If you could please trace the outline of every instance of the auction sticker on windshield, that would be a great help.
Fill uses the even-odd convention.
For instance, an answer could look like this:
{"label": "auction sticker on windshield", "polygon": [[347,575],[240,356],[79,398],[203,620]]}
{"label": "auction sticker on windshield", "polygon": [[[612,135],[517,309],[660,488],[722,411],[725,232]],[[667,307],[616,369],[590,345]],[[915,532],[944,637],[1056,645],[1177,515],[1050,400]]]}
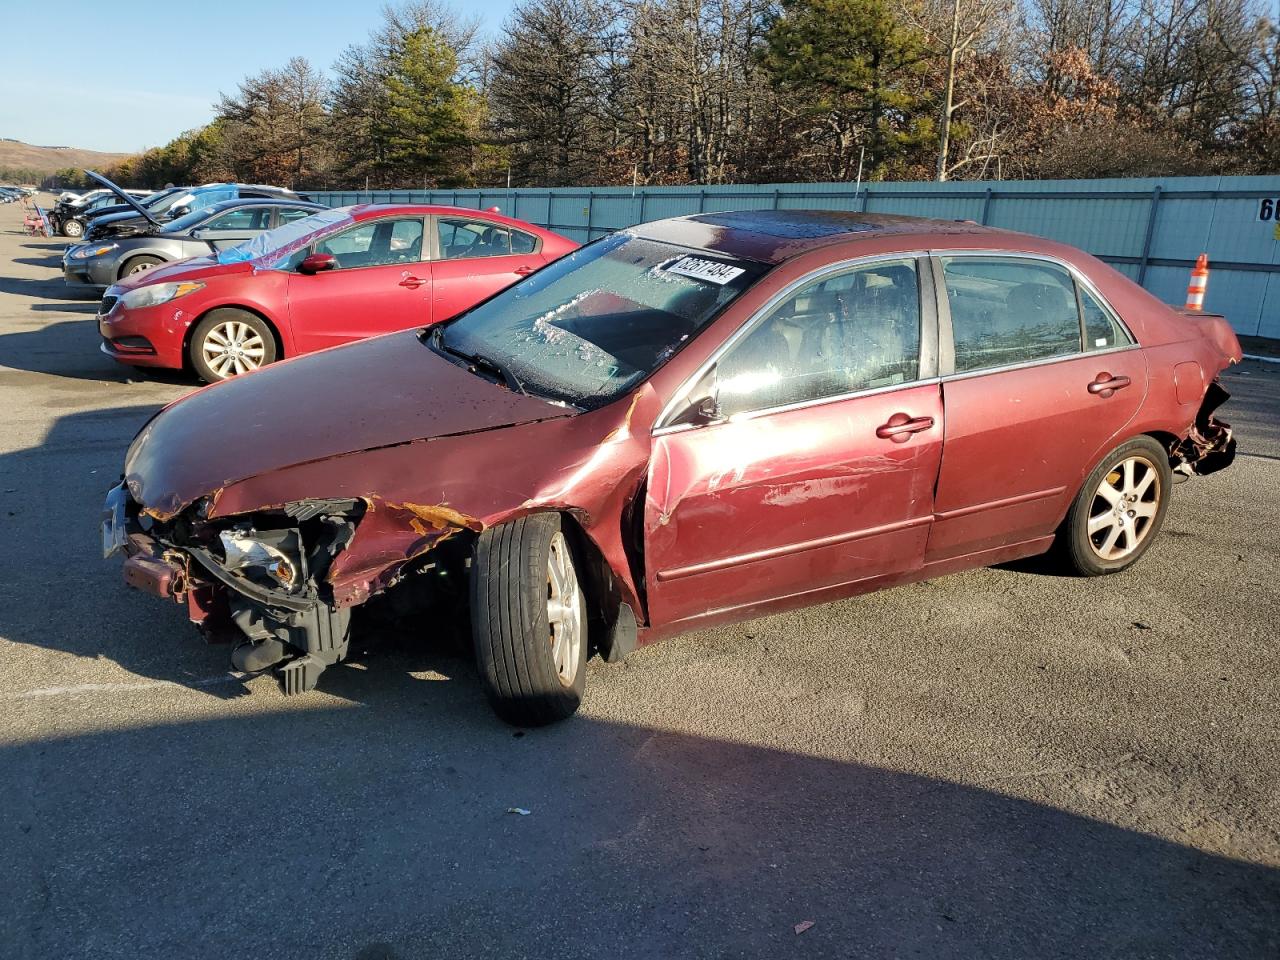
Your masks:
{"label": "auction sticker on windshield", "polygon": [[693,256],[685,256],[665,268],[665,272],[687,276],[721,285],[727,284],[744,273],[744,269],[720,262]]}

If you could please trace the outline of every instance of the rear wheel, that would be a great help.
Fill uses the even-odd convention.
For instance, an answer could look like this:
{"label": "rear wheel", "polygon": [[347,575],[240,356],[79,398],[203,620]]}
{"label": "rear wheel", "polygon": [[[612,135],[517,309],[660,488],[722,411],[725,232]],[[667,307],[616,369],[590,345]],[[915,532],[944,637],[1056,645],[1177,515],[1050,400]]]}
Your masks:
{"label": "rear wheel", "polygon": [[120,272],[119,277],[122,278],[136,274],[152,268],[164,262],[159,258],[151,256],[139,256],[131,259],[126,262]]}
{"label": "rear wheel", "polygon": [[78,219],[67,219],[62,224],[62,231],[65,236],[73,238],[78,238],[83,234],[84,226]]}
{"label": "rear wheel", "polygon": [[259,317],[247,311],[233,308],[223,308],[211,311],[196,327],[191,338],[189,356],[193,369],[205,381],[214,382],[252,371],[277,359],[274,337],[268,325]]}
{"label": "rear wheel", "polygon": [[486,529],[476,541],[470,580],[471,618],[478,667],[488,696],[496,712],[509,723],[526,726],[542,725],[570,716],[580,705],[584,691],[587,654],[587,618],[585,596],[579,580],[573,549],[558,514],[538,514]]}
{"label": "rear wheel", "polygon": [[1162,526],[1171,487],[1171,472],[1166,451],[1156,440],[1144,436],[1128,441],[1109,454],[1090,475],[1073,503],[1061,532],[1063,555],[1070,567],[1082,575],[1093,576],[1118,572],[1132,565],[1146,552]]}

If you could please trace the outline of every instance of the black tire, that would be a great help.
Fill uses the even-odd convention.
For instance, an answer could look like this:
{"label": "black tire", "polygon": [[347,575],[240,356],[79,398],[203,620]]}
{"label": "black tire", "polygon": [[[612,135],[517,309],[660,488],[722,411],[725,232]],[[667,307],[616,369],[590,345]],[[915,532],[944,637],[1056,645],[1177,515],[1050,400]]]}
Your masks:
{"label": "black tire", "polygon": [[212,367],[205,348],[205,340],[211,337],[211,332],[228,324],[242,324],[256,334],[261,346],[261,354],[253,357],[257,368],[276,361],[277,357],[275,337],[269,325],[254,313],[237,308],[220,308],[211,311],[198,323],[192,333],[188,349],[188,358],[194,372],[203,380],[210,383],[230,378],[243,370],[224,373]]}
{"label": "black tire", "polygon": [[[1172,477],[1167,451],[1153,437],[1141,436],[1125,442],[1108,454],[1089,475],[1075,499],[1058,534],[1058,551],[1064,563],[1071,571],[1084,576],[1097,576],[1120,572],[1138,561],[1149,548],[1161,529],[1171,493]],[[1135,500],[1128,501],[1124,489],[1127,483],[1136,489],[1145,486]],[[1134,465],[1131,483],[1127,465],[1131,461]],[[1091,518],[1095,529],[1090,532]],[[1149,471],[1154,478],[1146,479]]]}
{"label": "black tire", "polygon": [[166,261],[153,256],[144,255],[133,257],[124,263],[118,275],[119,279],[150,269]]}
{"label": "black tire", "polygon": [[84,224],[77,219],[72,218],[63,221],[60,228],[62,233],[69,238],[79,238],[83,235],[84,229]]}
{"label": "black tire", "polygon": [[[578,709],[584,693],[587,655],[587,607],[578,570],[583,568],[572,552],[572,540],[563,529],[560,515],[539,513],[485,530],[475,543],[470,579],[471,624],[477,664],[488,699],[502,720],[517,726],[539,726],[569,717]],[[575,656],[565,659],[572,671],[567,683],[557,667],[553,651],[553,634],[548,609],[552,588],[549,570],[553,544],[565,549],[577,584],[578,641]]]}

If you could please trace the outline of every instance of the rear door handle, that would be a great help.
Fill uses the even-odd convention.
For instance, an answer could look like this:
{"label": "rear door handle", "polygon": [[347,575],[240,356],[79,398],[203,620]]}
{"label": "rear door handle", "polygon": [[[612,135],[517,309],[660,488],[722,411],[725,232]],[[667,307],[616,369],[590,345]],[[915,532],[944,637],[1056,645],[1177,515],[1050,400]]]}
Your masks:
{"label": "rear door handle", "polygon": [[516,268],[513,272],[521,276],[527,276],[536,271],[536,267],[527,265],[523,265]]}
{"label": "rear door handle", "polygon": [[1088,391],[1103,398],[1108,398],[1113,395],[1115,391],[1130,385],[1131,381],[1129,377],[1123,375],[1114,377],[1105,372],[1099,374],[1087,387]]}
{"label": "rear door handle", "polygon": [[934,418],[927,416],[913,418],[904,413],[896,413],[887,422],[876,429],[877,437],[899,443],[907,441],[911,435],[932,428],[934,424]]}
{"label": "rear door handle", "polygon": [[406,287],[414,289],[428,282],[428,280],[414,276],[405,276],[399,283],[400,286]]}

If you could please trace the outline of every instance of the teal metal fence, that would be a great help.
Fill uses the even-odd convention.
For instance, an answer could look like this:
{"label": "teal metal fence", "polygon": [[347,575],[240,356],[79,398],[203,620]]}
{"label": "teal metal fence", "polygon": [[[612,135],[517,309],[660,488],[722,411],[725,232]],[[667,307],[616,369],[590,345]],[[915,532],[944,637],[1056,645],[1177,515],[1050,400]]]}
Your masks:
{"label": "teal metal fence", "polygon": [[497,206],[505,213],[583,241],[647,220],[697,213],[746,209],[818,209],[864,211],[967,220],[1043,236],[1077,246],[1112,264],[1167,303],[1183,304],[1189,271],[1199,253],[1209,254],[1211,271],[1205,310],[1226,315],[1240,334],[1280,338],[1280,176],[1092,180],[922,183],[824,184],[780,184],[691,187],[612,187],[533,189],[341,191],[311,193],[320,202],[333,206],[371,202],[402,202],[444,204],[475,209]]}

